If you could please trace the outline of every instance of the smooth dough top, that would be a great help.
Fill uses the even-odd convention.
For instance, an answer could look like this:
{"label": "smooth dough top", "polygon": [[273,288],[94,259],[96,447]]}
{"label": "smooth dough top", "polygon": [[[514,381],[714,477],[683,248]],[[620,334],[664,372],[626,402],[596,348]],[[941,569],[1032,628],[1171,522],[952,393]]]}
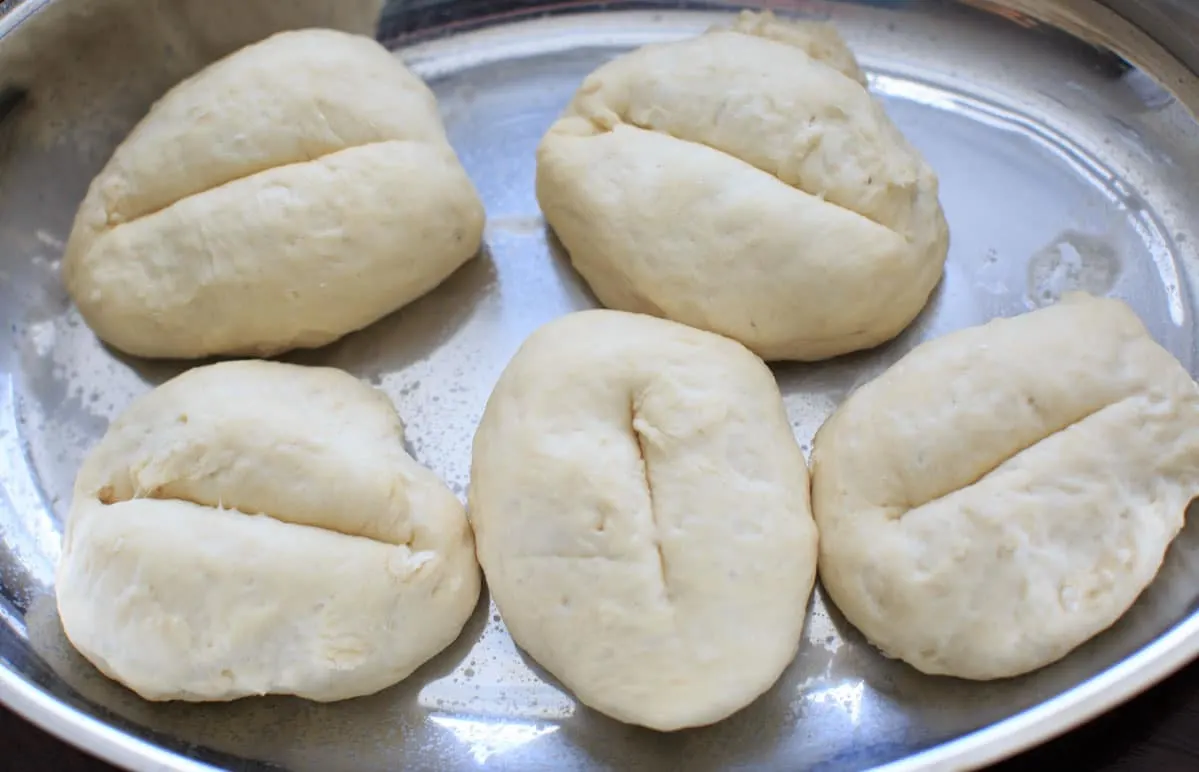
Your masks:
{"label": "smooth dough top", "polygon": [[1186,506],[1199,491],[1199,389],[1184,368],[1152,339],[1134,313],[1122,302],[1075,294],[1050,308],[954,333],[917,347],[881,376],[854,393],[819,430],[813,448],[813,508],[821,533],[820,571],[823,584],[845,616],[886,653],[929,673],[984,680],[1017,675],[1053,662],[1115,622],[1156,575],[1168,546],[1182,526]]}
{"label": "smooth dough top", "polygon": [[896,335],[918,314],[940,277],[948,246],[948,231],[937,197],[937,178],[864,87],[864,78],[848,48],[830,26],[781,23],[770,16],[746,13],[733,29],[716,29],[693,39],[644,47],[602,66],[585,80],[561,119],[551,127],[538,149],[537,192],[542,209],[578,269],[605,306],[666,317],[735,338],[767,359],[819,359],[875,345]]}
{"label": "smooth dough top", "polygon": [[257,361],[234,361],[193,369],[135,401],[87,458],[77,478],[57,582],[59,611],[69,640],[102,671],[149,699],[218,700],[271,693],[293,694],[324,702],[372,693],[399,681],[455,639],[476,603],[481,583],[463,507],[443,483],[404,452],[402,425],[387,397],[342,371]]}
{"label": "smooth dough top", "polygon": [[148,356],[195,357],[216,353],[266,355],[297,346],[318,346],[369,323],[431,289],[478,250],[483,224],[482,205],[447,141],[432,92],[384,48],[368,37],[317,29],[279,33],[216,62],[168,91],[124,140],[94,180],[78,212],[64,258],[64,279],[84,317],[101,338],[129,353]]}
{"label": "smooth dough top", "polygon": [[733,341],[661,319],[599,309],[569,315],[534,332],[511,361],[490,398],[474,442],[469,509],[488,586],[515,641],[588,705],[622,721],[668,730],[714,722],[742,708],[770,687],[796,654],[815,569],[817,535],[810,514],[805,460],[795,441],[773,376],[757,357]]}

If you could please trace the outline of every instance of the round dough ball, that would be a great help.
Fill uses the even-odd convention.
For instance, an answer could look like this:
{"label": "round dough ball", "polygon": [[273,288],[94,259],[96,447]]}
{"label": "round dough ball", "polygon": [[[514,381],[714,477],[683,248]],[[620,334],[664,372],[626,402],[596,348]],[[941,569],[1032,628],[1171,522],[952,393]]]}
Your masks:
{"label": "round dough ball", "polygon": [[1072,294],[1057,306],[961,331],[919,346],[877,379],[855,392],[820,429],[813,446],[813,507],[821,535],[820,574],[825,587],[844,615],[886,654],[928,673],[983,680],[1013,676],[1050,664],[1115,622],[1156,575],[1167,547],[1181,528],[1187,503],[1199,492],[1199,389],[1179,363],[1152,340],[1133,312],[1121,302]]}
{"label": "round dough ball", "polygon": [[851,53],[830,26],[782,24],[771,17],[746,14],[734,30],[715,30],[691,40],[647,46],[604,65],[587,78],[562,118],[553,125],[538,148],[537,193],[542,210],[577,268],[604,306],[660,316],[732,337],[767,359],[815,360],[877,345],[897,335],[920,312],[940,277],[948,246],[947,227],[937,197],[938,179],[871,97]]}
{"label": "round dough ball", "polygon": [[731,340],[652,317],[600,310],[575,313],[542,327],[526,341],[504,372],[490,398],[474,441],[470,509],[480,560],[492,594],[515,641],[586,704],[621,721],[666,731],[715,722],[737,711],[767,690],[796,655],[815,571],[817,533],[811,518],[805,461],[793,437],[773,375],[756,356]]}
{"label": "round dough ball", "polygon": [[64,282],[86,321],[104,341],[132,355],[191,358],[214,354],[271,355],[295,347],[318,347],[371,323],[431,290],[479,250],[484,220],[482,204],[444,135],[433,93],[374,40],[326,29],[280,33],[219,61],[169,91],[127,137],[91,185],[77,215],[64,258]]}
{"label": "round dough ball", "polygon": [[57,601],[64,628],[72,644],[101,671],[149,700],[224,700],[275,692],[327,702],[376,692],[403,679],[454,640],[476,605],[481,581],[462,504],[435,475],[405,454],[401,422],[387,397],[340,370],[238,360],[190,370],[134,402],[88,456],[77,478],[57,581]]}

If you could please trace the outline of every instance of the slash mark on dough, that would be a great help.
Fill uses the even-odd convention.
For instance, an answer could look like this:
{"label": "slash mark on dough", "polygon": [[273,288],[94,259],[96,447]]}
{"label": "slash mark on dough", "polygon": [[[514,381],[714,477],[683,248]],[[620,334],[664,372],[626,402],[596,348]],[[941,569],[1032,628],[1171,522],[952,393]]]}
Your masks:
{"label": "slash mark on dough", "polygon": [[653,531],[652,540],[657,555],[660,578],[664,596],[669,603],[672,599],[667,579],[668,571],[667,561],[661,543],[661,532],[654,492],[651,469],[646,451],[644,435],[638,430],[637,424],[636,401],[632,400],[630,404],[630,428],[636,443],[648,499]]}

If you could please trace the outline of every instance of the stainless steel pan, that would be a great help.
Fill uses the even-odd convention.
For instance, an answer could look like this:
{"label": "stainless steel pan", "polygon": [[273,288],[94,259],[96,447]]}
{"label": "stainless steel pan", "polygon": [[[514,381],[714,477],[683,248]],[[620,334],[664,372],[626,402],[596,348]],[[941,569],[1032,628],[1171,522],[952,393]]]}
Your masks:
{"label": "stainless steel pan", "polygon": [[[801,653],[776,687],[746,710],[716,726],[664,736],[623,726],[583,708],[515,648],[485,599],[459,641],[403,684],[374,696],[329,706],[276,697],[219,705],[147,704],[99,675],[66,644],[53,607],[53,571],[73,475],[85,450],[132,397],[184,367],[126,359],[99,345],[67,301],[57,274],[63,242],[85,186],[123,135],[167,87],[217,57],[278,29],[322,25],[378,34],[437,90],[450,136],[489,208],[486,250],[435,292],[407,309],[326,349],[290,358],[345,367],[390,393],[406,419],[414,453],[462,492],[467,481],[470,437],[495,377],[524,336],[547,319],[594,302],[543,227],[532,191],[534,144],[586,73],[609,56],[641,43],[692,34],[722,17],[728,8],[714,3],[612,2],[606,4],[423,0],[380,2],[197,0],[5,0],[0,12],[0,700],[65,739],[132,769],[185,770],[205,765],[306,770],[427,769],[715,768],[852,769],[891,763],[896,770],[961,768],[985,764],[1066,730],[1163,678],[1199,653],[1199,524],[1182,533],[1157,580],[1119,624],[1058,664],[1018,680],[982,684],[927,677],[878,655],[816,592]],[[775,9],[835,20],[870,69],[874,91],[939,172],[953,243],[946,278],[912,330],[882,349],[823,364],[777,368],[797,437],[805,444],[838,400],[921,340],[995,316],[1023,312],[1075,286],[1124,297],[1192,373],[1198,363],[1193,299],[1199,277],[1199,5],[1188,0],[1012,0],[849,2],[794,0]]]}

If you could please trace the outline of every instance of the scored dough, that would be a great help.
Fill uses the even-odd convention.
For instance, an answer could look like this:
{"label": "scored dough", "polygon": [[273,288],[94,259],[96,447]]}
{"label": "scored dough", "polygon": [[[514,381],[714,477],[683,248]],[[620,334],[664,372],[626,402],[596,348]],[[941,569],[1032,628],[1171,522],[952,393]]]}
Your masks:
{"label": "scored dough", "polygon": [[940,277],[948,246],[948,231],[937,197],[938,179],[869,94],[853,55],[831,26],[784,23],[747,12],[732,30],[714,30],[691,40],[647,46],[602,66],[585,80],[561,119],[552,126],[538,148],[537,193],[541,208],[575,266],[605,306],[651,314],[733,337],[767,359],[815,360],[877,345],[897,335],[922,309]]}
{"label": "scored dough", "polygon": [[621,721],[667,730],[715,722],[742,708],[768,689],[795,656],[814,579],[817,535],[810,513],[805,460],[795,441],[773,376],[760,360],[734,341],[648,316],[598,310],[573,314],[541,327],[523,345],[504,372],[490,398],[474,441],[470,509],[480,560],[494,598],[515,641],[586,704]]}
{"label": "scored dough", "polygon": [[1053,307],[952,334],[917,347],[881,376],[854,393],[817,432],[812,456],[813,508],[821,535],[821,581],[845,616],[885,653],[927,672],[981,680],[1013,676],[1050,664],[1115,622],[1156,575],[1168,546],[1181,528],[1188,503],[1199,491],[1199,389],[1184,368],[1151,338],[1133,312],[1121,302],[1074,294]]}
{"label": "scored dough", "polygon": [[463,507],[445,485],[403,451],[403,426],[387,397],[340,370],[238,360],[190,370],[134,402],[87,458],[78,475],[57,580],[58,603],[64,629],[72,644],[105,674],[150,700],[225,700],[276,692],[325,701],[371,694],[401,680],[455,639],[476,604],[481,582]]}
{"label": "scored dough", "polygon": [[369,324],[431,290],[479,250],[484,218],[481,202],[446,139],[432,92],[381,46],[369,38],[328,30],[282,32],[217,62],[169,91],[133,130],[92,183],[76,217],[64,258],[64,280],[83,317],[102,339],[131,355],[198,358],[212,354],[270,355],[295,347],[318,347]]}

